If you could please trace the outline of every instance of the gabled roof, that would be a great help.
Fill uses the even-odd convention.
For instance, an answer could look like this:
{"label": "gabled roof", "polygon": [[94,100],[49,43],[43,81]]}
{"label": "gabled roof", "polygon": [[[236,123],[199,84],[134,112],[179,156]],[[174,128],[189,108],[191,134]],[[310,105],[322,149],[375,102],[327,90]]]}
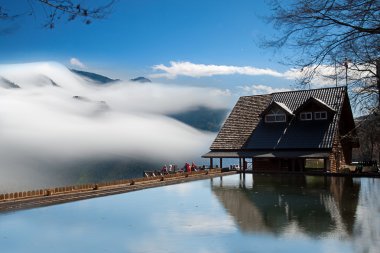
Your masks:
{"label": "gabled roof", "polygon": [[260,116],[264,116],[265,115],[269,112],[274,108],[276,108],[276,107],[281,109],[288,115],[294,115],[292,111],[283,103],[275,101],[272,101],[269,105],[260,115]]}
{"label": "gabled roof", "polygon": [[235,106],[232,110],[218,134],[211,147],[211,149],[241,149],[246,142],[250,136],[253,130],[256,126],[260,120],[260,114],[268,105],[272,99],[272,95],[267,95],[246,96],[240,97]]}
{"label": "gabled roof", "polygon": [[330,106],[321,100],[317,98],[313,97],[311,97],[308,99],[302,104],[294,111],[294,114],[296,114],[303,110],[306,106],[313,103],[316,104],[325,110],[331,112],[331,113],[335,113],[337,111]]}
{"label": "gabled roof", "polygon": [[[329,88],[283,92],[275,93],[264,95],[245,96],[240,98],[230,114],[210,148],[213,151],[221,150],[225,151],[232,150],[278,150],[301,149],[331,149],[332,147],[335,135],[338,131],[341,114],[343,106],[349,107],[348,95],[345,87],[337,87],[333,88]],[[336,112],[332,117],[324,121],[319,121],[317,125],[314,121],[301,121],[294,117],[289,122],[281,123],[267,124],[260,116],[265,109],[272,104],[280,105],[284,105],[292,112],[307,102],[312,97],[313,101],[318,103],[326,108],[330,108]],[[352,115],[344,115],[349,118],[343,120],[352,121]]]}

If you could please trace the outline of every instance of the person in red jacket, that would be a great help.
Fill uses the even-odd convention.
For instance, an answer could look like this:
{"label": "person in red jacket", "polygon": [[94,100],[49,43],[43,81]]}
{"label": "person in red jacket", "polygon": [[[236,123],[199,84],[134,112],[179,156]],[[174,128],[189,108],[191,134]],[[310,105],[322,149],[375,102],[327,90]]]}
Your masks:
{"label": "person in red jacket", "polygon": [[186,172],[191,172],[191,168],[190,164],[186,162],[185,164],[185,168]]}

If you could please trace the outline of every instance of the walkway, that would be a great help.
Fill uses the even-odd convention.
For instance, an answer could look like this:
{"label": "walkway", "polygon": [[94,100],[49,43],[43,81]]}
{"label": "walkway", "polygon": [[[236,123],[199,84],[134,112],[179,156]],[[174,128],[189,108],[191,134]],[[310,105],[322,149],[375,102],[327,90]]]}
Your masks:
{"label": "walkway", "polygon": [[219,169],[212,169],[212,170],[187,173],[180,173],[158,177],[141,178],[124,180],[95,184],[90,184],[74,186],[63,187],[51,189],[44,189],[31,191],[6,194],[0,194],[0,212],[5,212],[38,207],[52,205],[80,200],[117,194],[146,189],[156,187],[181,183],[191,181],[236,174],[236,171],[228,172],[223,172]]}

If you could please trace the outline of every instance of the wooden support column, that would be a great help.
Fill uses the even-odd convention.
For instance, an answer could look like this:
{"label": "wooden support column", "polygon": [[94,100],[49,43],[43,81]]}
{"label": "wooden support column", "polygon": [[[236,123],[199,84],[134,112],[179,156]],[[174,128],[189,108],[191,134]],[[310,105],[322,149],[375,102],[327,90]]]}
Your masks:
{"label": "wooden support column", "polygon": [[245,158],[243,158],[243,171],[245,172],[247,168],[247,164]]}
{"label": "wooden support column", "polygon": [[330,171],[330,160],[328,158],[324,158],[324,170],[325,172]]}
{"label": "wooden support column", "polygon": [[242,164],[240,156],[239,159],[239,170],[242,170]]}
{"label": "wooden support column", "polygon": [[220,158],[220,167],[222,170],[222,164],[223,166],[222,162],[222,158]]}
{"label": "wooden support column", "polygon": [[210,168],[213,168],[213,158],[210,158]]}

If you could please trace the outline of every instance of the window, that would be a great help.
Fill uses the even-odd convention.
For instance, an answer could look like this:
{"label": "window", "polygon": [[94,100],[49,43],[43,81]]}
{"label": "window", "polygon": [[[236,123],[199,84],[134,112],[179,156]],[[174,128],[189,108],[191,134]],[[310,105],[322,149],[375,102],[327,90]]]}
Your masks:
{"label": "window", "polygon": [[300,115],[300,120],[305,121],[312,120],[312,113],[310,112],[301,112]]}
{"label": "window", "polygon": [[311,158],[309,159],[305,159],[305,168],[306,170],[309,169],[315,170],[320,169],[324,169],[325,167],[325,160],[323,158],[319,159],[315,158]]}
{"label": "window", "polygon": [[265,117],[265,122],[285,122],[286,120],[286,115],[284,114],[267,114]]}
{"label": "window", "polygon": [[327,112],[325,111],[318,111],[320,112],[315,112],[314,114],[315,120],[326,120],[327,118]]}
{"label": "window", "polygon": [[282,122],[286,122],[286,116],[283,110],[282,110],[278,108],[274,108],[268,112],[265,116],[265,122],[269,123]]}

